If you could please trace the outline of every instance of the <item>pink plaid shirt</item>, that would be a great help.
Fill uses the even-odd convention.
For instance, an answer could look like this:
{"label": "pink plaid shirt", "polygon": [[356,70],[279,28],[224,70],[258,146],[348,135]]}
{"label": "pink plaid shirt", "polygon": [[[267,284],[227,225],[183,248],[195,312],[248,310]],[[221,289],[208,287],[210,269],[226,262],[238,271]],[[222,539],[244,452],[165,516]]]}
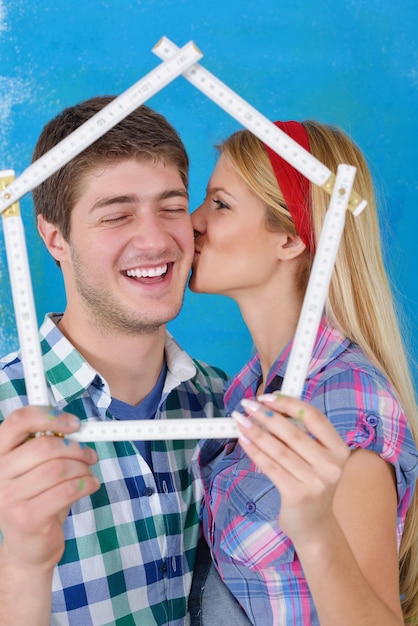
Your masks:
{"label": "pink plaid shirt", "polygon": [[[298,558],[291,541],[279,528],[280,495],[269,479],[261,474],[238,445],[231,453],[232,442],[222,452],[220,442],[209,440],[204,443],[200,456],[200,469],[205,488],[204,504],[202,513],[204,534],[212,550],[214,561],[224,581],[240,603],[252,623],[261,626],[318,626],[319,622],[313,601]],[[362,448],[373,450],[394,467],[397,481],[398,501],[397,531],[400,542],[406,513],[411,501],[417,477],[417,465],[418,453],[405,416],[388,382],[370,362],[361,350],[323,321],[317,337],[308,375],[302,396],[326,414],[342,437],[351,448]],[[228,414],[235,409],[241,410],[240,401],[243,397],[254,397],[261,375],[259,359],[256,354],[232,381],[226,393],[225,402]],[[269,375],[266,392],[280,388],[291,347],[289,344],[278,358]]]}

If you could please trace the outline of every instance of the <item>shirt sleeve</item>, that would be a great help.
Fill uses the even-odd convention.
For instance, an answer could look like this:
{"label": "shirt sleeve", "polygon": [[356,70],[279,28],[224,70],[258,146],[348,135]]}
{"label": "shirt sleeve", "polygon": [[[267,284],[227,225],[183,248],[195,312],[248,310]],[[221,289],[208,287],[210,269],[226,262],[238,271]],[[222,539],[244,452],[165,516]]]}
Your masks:
{"label": "shirt sleeve", "polygon": [[375,452],[395,468],[399,505],[406,510],[410,503],[418,475],[418,453],[407,418],[389,384],[381,377],[354,367],[339,372],[317,386],[308,401],[325,413],[340,435],[351,449],[361,448],[370,450]]}

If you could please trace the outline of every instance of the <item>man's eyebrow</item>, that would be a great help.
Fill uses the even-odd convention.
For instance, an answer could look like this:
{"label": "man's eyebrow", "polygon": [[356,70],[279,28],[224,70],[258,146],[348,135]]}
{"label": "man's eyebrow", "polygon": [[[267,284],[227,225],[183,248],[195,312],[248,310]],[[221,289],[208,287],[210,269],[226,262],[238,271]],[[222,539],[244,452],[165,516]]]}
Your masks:
{"label": "man's eyebrow", "polygon": [[91,208],[92,211],[98,209],[116,204],[130,204],[138,202],[138,197],[134,194],[129,194],[127,195],[122,195],[105,197],[101,198],[94,203]]}
{"label": "man's eyebrow", "polygon": [[[117,204],[128,204],[139,203],[140,201],[139,197],[135,194],[126,194],[124,195],[110,196],[101,198],[92,205],[91,210],[92,211],[105,207]],[[189,196],[187,191],[183,188],[173,189],[164,191],[156,195],[154,199],[158,201],[178,197],[184,198],[188,200]]]}
{"label": "man's eyebrow", "polygon": [[157,199],[160,200],[168,199],[174,197],[182,197],[188,200],[189,199],[189,195],[187,190],[183,188],[179,188],[179,189],[168,190],[158,195],[157,194]]}

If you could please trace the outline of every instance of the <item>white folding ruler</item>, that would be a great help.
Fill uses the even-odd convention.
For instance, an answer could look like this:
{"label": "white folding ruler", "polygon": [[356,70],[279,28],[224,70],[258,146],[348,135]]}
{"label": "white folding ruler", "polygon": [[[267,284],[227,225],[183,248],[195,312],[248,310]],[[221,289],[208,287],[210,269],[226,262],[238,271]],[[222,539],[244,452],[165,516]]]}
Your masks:
{"label": "white folding ruler", "polygon": [[[325,217],[300,315],[292,349],[282,385],[281,393],[297,398],[301,396],[313,347],[320,322],[337,253],[344,227],[347,206],[356,172],[356,168],[342,163],[338,168],[330,204]],[[235,418],[207,419],[184,419],[127,421],[117,422],[89,421],[81,423],[79,431],[68,436],[77,441],[106,441],[174,439],[236,438],[239,434]],[[299,420],[294,420],[298,427],[304,428]]]}
{"label": "white folding ruler", "polygon": [[[303,386],[314,340],[325,300],[342,232],[347,206],[357,216],[365,207],[367,203],[351,190],[356,170],[350,166],[340,166],[336,177],[328,168],[300,146],[220,81],[195,62],[188,59],[183,68],[176,67],[176,77],[180,72],[197,87],[290,163],[310,180],[332,194],[329,210],[331,218],[325,221],[316,255],[322,262],[322,267],[314,263],[298,327],[289,364],[283,385],[283,392],[298,398]],[[162,422],[145,421],[138,425],[136,421],[110,422],[89,421],[82,424],[80,431],[70,437],[79,441],[161,439],[212,438],[236,437],[238,432],[235,420],[230,418],[170,420]],[[0,196],[0,211],[5,209],[15,200],[44,180],[107,130],[112,124],[86,143],[85,135],[76,136],[77,131],[67,138],[71,148],[53,170],[48,160],[43,167],[44,171],[35,168],[41,159],[28,168],[24,174],[27,178],[20,187],[17,183]],[[171,61],[178,59],[179,49],[164,36],[153,50],[160,56]],[[156,91],[164,86],[161,80],[161,86],[152,85]],[[148,92],[142,101],[154,94]],[[330,239],[334,243],[330,253]],[[328,268],[324,276],[324,262]],[[315,308],[316,318],[312,317]],[[132,110],[141,103],[137,102]],[[179,51],[185,51],[186,46]],[[121,115],[117,121],[125,116]],[[23,178],[23,174],[16,182]]]}
{"label": "white folding ruler", "polygon": [[12,183],[0,193],[0,213],[37,186],[106,132],[148,99],[154,95],[181,74],[185,69],[204,56],[192,41],[182,48],[178,49],[176,55],[158,66],[120,95],[31,165]]}
{"label": "white folding ruler", "polygon": [[[321,162],[262,114],[215,76],[203,67],[196,63],[183,72],[183,76],[192,84],[260,139],[312,182],[321,187],[331,196],[335,182],[335,175]],[[170,60],[180,49],[166,37],[162,37],[153,48],[153,52],[161,59]],[[355,215],[360,214],[367,204],[365,200],[359,197],[357,193],[351,192],[347,207]]]}
{"label": "white folding ruler", "polygon": [[28,400],[30,405],[48,406],[49,400],[38,334],[38,327],[24,231],[18,200],[41,183],[148,99],[177,77],[186,68],[203,56],[193,42],[189,42],[171,59],[162,63],[124,92],[30,166],[16,179],[13,170],[0,171],[0,210],[5,238],[6,253],[12,291],[12,295]]}
{"label": "white folding ruler", "polygon": [[282,394],[297,398],[301,396],[307,373],[312,352],[323,312],[333,270],[346,219],[346,211],[356,172],[356,168],[350,165],[340,164],[338,168],[334,186],[329,206],[325,216],[307,287],[287,367],[281,389]]}
{"label": "white folding ruler", "polygon": [[[342,163],[338,168],[330,203],[325,217],[299,319],[295,336],[280,393],[297,398],[301,396],[314,344],[321,318],[345,222],[347,207],[357,168]],[[238,436],[237,424],[233,418],[218,418],[214,419],[174,419],[161,421],[145,420],[140,423],[134,421],[114,422],[82,422],[79,431],[69,437],[78,441],[88,441],[160,439],[175,439],[234,438]],[[298,426],[304,428],[299,420],[295,420]]]}
{"label": "white folding ruler", "polygon": [[[5,239],[5,245],[14,307],[26,387],[29,404],[48,406],[49,402],[38,335],[38,327],[26,246],[24,229],[19,207],[19,203],[16,201],[2,213],[2,221]],[[0,171],[0,190],[8,189],[9,185],[13,183],[15,175],[13,170]]]}
{"label": "white folding ruler", "polygon": [[177,419],[152,420],[92,421],[82,421],[78,431],[67,436],[73,440],[81,442],[96,441],[122,441],[161,440],[176,440],[218,438],[222,439],[238,437],[238,431],[235,420],[231,418],[203,418],[187,419],[175,418]]}
{"label": "white folding ruler", "polygon": [[[348,165],[340,165],[337,177],[322,163],[210,72],[197,63],[187,69],[183,74],[186,79],[275,151],[312,182],[321,187],[332,196],[322,229],[290,356],[281,390],[283,394],[299,398],[302,392],[315,340],[327,295],[333,269],[345,222],[347,207],[357,217],[364,209],[368,203],[352,190],[356,169]],[[162,59],[169,59],[179,48],[165,36],[153,48],[154,53]]]}

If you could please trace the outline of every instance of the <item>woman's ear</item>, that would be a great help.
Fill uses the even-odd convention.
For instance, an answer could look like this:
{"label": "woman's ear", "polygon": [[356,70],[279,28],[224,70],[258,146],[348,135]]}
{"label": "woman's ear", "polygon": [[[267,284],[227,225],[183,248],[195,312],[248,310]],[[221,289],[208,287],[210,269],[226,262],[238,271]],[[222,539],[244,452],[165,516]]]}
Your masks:
{"label": "woman's ear", "polygon": [[37,223],[38,231],[45,244],[46,247],[52,256],[57,262],[61,262],[67,255],[68,245],[57,226],[49,222],[40,214],[37,218]]}
{"label": "woman's ear", "polygon": [[278,240],[278,258],[282,260],[289,260],[297,257],[301,254],[306,250],[306,246],[298,235],[292,235],[288,233],[280,232]]}

